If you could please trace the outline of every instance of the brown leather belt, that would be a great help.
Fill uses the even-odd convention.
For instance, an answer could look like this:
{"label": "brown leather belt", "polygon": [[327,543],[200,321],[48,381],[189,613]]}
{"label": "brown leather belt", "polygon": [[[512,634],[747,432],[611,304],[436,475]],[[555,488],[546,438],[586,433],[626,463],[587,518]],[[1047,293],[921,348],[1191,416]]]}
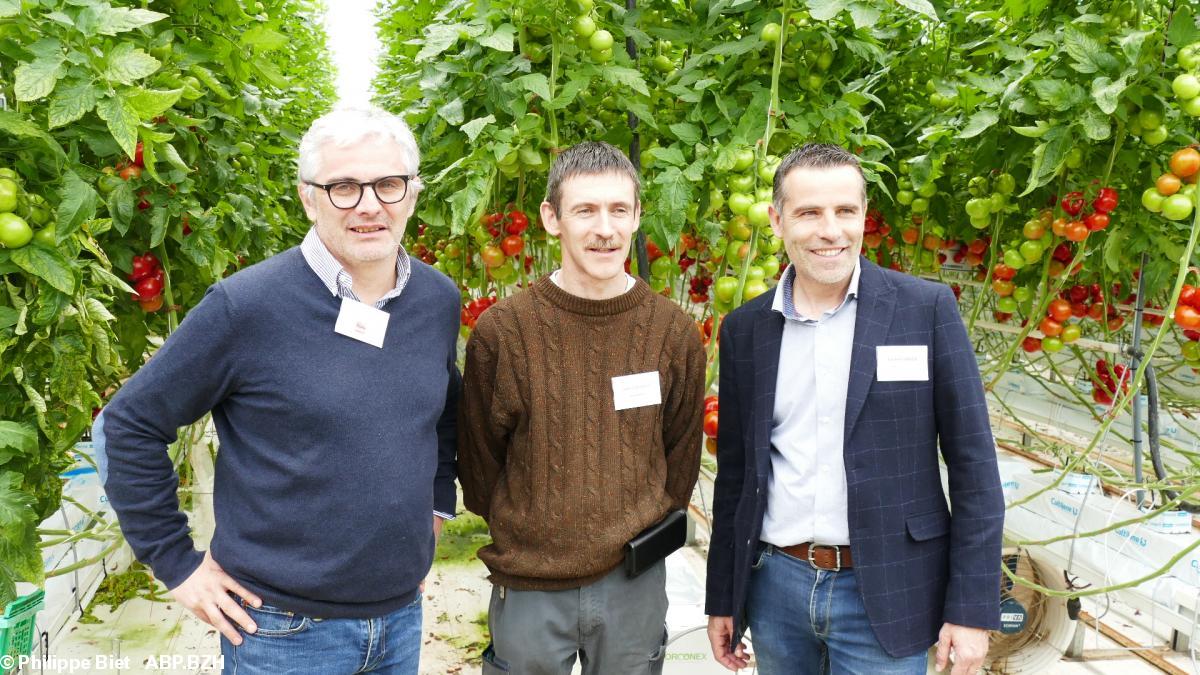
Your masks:
{"label": "brown leather belt", "polygon": [[803,543],[797,545],[782,547],[777,546],[776,549],[790,556],[807,562],[815,568],[825,570],[834,571],[853,567],[850,545],[816,545],[809,543]]}

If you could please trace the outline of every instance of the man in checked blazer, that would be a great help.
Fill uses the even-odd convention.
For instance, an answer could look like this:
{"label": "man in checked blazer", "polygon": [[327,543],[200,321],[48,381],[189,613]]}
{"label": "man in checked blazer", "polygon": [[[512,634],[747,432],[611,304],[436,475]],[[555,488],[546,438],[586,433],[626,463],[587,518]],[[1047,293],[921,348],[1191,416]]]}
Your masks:
{"label": "man in checked blazer", "polygon": [[[953,659],[953,675],[977,672],[986,656],[989,629],[999,628],[1000,565],[1004,505],[983,389],[975,358],[950,288],[882,268],[860,257],[866,206],[865,181],[857,159],[838,146],[810,144],[793,151],[775,172],[771,226],[784,243],[791,262],[774,292],[761,295],[729,315],[720,328],[720,418],[713,526],[708,565],[706,609],[714,657],[732,671],[748,663],[741,633],[749,627],[759,673],[926,673],[928,648],[936,642],[939,672]],[[939,449],[948,471],[949,506],[940,479]]]}

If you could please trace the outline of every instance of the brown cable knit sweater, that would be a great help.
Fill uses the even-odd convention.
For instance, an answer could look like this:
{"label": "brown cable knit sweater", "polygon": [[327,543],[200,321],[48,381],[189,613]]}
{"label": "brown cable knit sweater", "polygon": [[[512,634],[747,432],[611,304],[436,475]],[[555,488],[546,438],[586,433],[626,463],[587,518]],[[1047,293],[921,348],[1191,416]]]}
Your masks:
{"label": "brown cable knit sweater", "polygon": [[[467,508],[487,519],[494,542],[478,551],[496,584],[519,589],[558,590],[583,586],[601,578],[621,563],[624,544],[639,532],[688,503],[699,469],[706,357],[694,322],[677,305],[655,293],[640,279],[630,291],[606,301],[574,297],[543,276],[528,290],[498,303],[481,316],[468,343],[463,396],[459,413],[459,475]],[[662,404],[615,411],[611,378],[650,371],[659,372]]]}

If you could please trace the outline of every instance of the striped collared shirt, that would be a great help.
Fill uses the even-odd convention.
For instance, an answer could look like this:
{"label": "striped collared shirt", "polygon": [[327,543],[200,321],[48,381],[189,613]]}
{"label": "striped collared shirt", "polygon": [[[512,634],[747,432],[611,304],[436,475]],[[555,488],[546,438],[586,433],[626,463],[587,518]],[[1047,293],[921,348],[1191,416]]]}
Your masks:
{"label": "striped collared shirt", "polygon": [[[307,263],[332,295],[339,297],[360,300],[352,290],[353,279],[333,256],[316,232],[316,227],[311,227],[301,245],[301,252]],[[374,308],[381,308],[388,301],[399,296],[406,286],[411,274],[410,258],[401,244],[398,248],[396,267],[397,277],[396,286],[373,304]],[[454,519],[454,514],[447,514],[434,510],[433,514],[447,520]]]}
{"label": "striped collared shirt", "polygon": [[[301,251],[308,264],[332,295],[339,297],[359,300],[353,289],[353,279],[334,257],[316,233],[316,228],[312,226],[301,244]],[[382,308],[385,303],[401,294],[409,279],[411,272],[409,256],[403,246],[399,246],[396,264],[397,279],[395,287],[372,304],[376,308]]]}

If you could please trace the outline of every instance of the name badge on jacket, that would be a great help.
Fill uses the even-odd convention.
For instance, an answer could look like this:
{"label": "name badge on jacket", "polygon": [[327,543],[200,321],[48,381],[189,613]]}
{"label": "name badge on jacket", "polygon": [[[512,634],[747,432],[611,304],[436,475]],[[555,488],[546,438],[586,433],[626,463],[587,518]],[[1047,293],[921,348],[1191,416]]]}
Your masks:
{"label": "name badge on jacket", "polygon": [[928,364],[928,349],[927,345],[903,346],[884,346],[877,346],[877,381],[884,382],[909,381],[929,381]]}
{"label": "name badge on jacket", "polygon": [[335,332],[382,349],[390,314],[374,307],[349,298],[342,298],[342,305],[334,328]]}
{"label": "name badge on jacket", "polygon": [[620,410],[661,404],[661,395],[659,371],[649,371],[642,373],[613,377],[612,384],[615,410]]}

